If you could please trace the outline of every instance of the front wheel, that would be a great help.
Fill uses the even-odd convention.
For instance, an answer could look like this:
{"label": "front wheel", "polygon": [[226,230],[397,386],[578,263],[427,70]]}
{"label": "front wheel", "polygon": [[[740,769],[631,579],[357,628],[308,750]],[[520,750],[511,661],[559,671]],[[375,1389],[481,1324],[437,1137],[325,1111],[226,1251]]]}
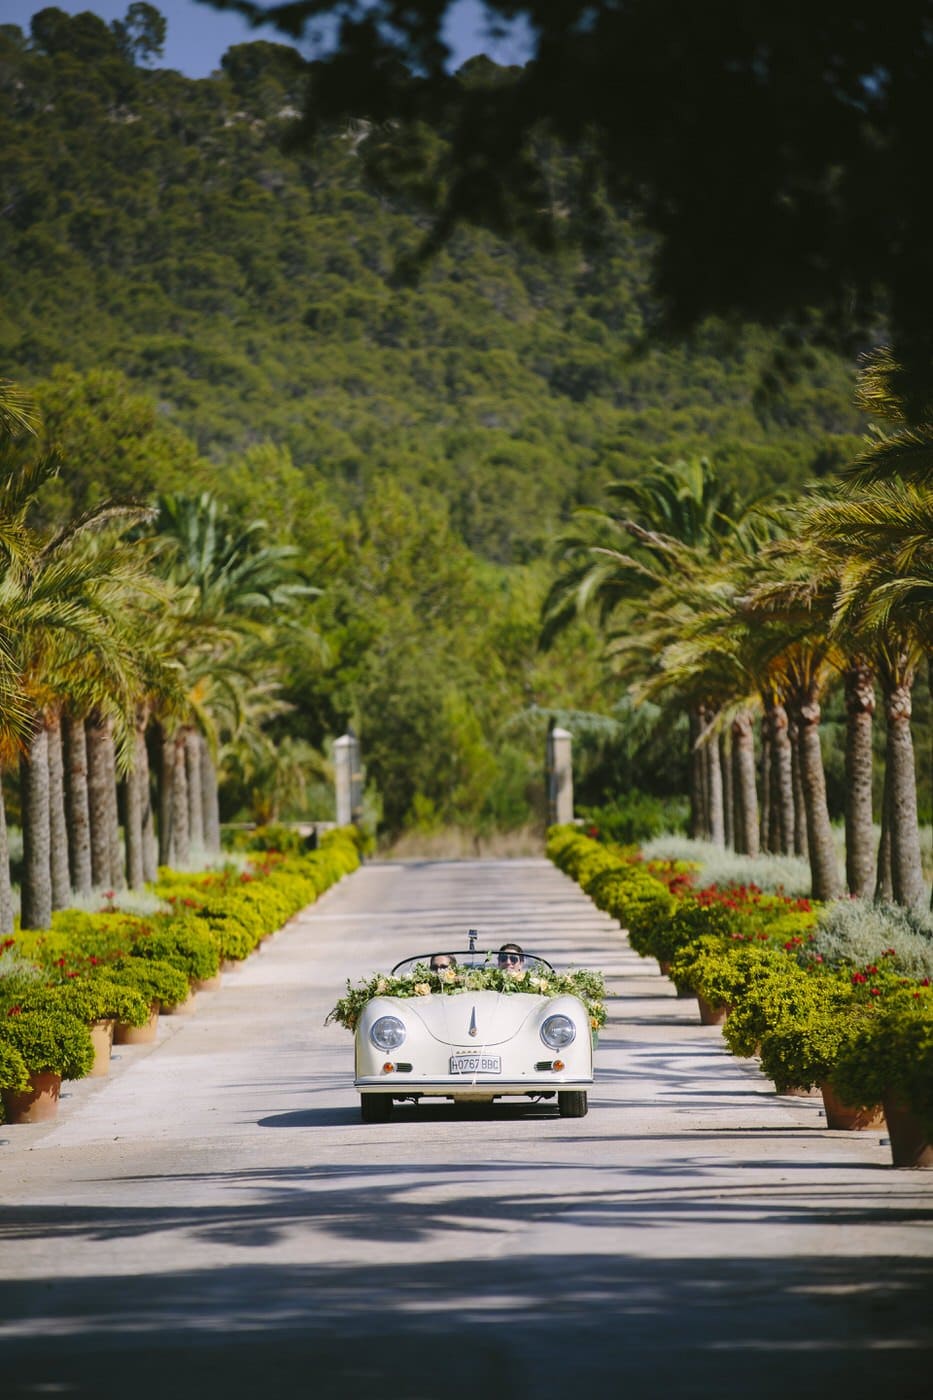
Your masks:
{"label": "front wheel", "polygon": [[581,1118],[587,1115],[588,1107],[587,1093],[583,1091],[564,1091],[558,1093],[558,1106],[559,1116],[571,1118]]}
{"label": "front wheel", "polygon": [[385,1123],[389,1121],[392,1107],[392,1098],[389,1094],[362,1093],[360,1102],[362,1122],[367,1123]]}

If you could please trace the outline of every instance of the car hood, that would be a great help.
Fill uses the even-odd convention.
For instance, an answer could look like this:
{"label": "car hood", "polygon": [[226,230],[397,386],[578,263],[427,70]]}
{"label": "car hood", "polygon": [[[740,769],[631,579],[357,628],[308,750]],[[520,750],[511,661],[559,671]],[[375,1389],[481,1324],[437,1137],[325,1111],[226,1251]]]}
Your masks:
{"label": "car hood", "polygon": [[423,997],[401,998],[379,997],[380,1014],[395,1014],[408,1024],[420,1022],[431,1036],[443,1044],[467,1048],[492,1046],[512,1039],[526,1022],[550,999],[541,995],[522,993],[502,993],[490,990],[437,993]]}

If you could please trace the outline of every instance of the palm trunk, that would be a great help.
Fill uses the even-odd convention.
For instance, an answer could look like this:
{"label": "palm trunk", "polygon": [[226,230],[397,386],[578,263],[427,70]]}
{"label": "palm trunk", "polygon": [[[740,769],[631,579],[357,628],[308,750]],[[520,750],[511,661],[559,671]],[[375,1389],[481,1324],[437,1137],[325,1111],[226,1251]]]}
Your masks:
{"label": "palm trunk", "polygon": [[186,762],[186,746],[184,729],[179,729],[173,740],[172,831],[173,864],[185,867],[190,861],[190,845],[188,823],[188,808]]}
{"label": "palm trunk", "polygon": [[7,935],[13,933],[14,921],[13,897],[10,870],[8,832],[6,819],[5,804],[2,787],[2,774],[0,774],[0,934]]}
{"label": "palm trunk", "polygon": [[886,760],[884,768],[880,840],[878,851],[876,881],[874,895],[876,901],[892,902],[894,897],[891,846],[891,830],[890,769]]}
{"label": "palm trunk", "polygon": [[731,744],[724,730],[719,736],[718,757],[723,797],[723,820],[725,845],[731,849],[735,848],[734,786],[732,770],[732,753]]}
{"label": "palm trunk", "polygon": [[755,856],[759,855],[759,816],[756,780],[753,726],[750,715],[742,713],[732,721],[733,768],[736,779],[737,798],[736,805],[736,849],[742,853]]}
{"label": "palm trunk", "polygon": [[708,839],[714,844],[721,847],[725,844],[724,828],[722,775],[719,759],[719,746],[717,737],[709,733],[715,714],[712,710],[707,711],[706,738],[703,748],[704,754],[704,767],[706,783],[706,809],[708,817]]}
{"label": "palm trunk", "polygon": [[848,891],[854,896],[866,899],[871,893],[875,868],[872,811],[872,734],[875,699],[873,670],[867,661],[857,658],[846,670],[844,680],[847,719],[845,768],[846,774],[845,829],[846,837],[846,870]]}
{"label": "palm trunk", "polygon": [[20,784],[23,842],[23,872],[21,888],[21,928],[26,929],[45,929],[50,926],[52,910],[52,888],[51,884],[48,738],[45,723],[40,721],[31,739],[27,750],[20,758]]}
{"label": "palm trunk", "polygon": [[791,854],[793,846],[794,814],[791,756],[787,712],[782,702],[771,703],[769,711],[771,766],[771,782],[770,851],[775,854]]}
{"label": "palm trunk", "polygon": [[789,722],[789,735],[791,747],[791,757],[794,815],[794,835],[793,846],[795,855],[804,859],[809,859],[808,832],[808,824],[804,786],[801,768],[800,724],[796,717]]}
{"label": "palm trunk", "polygon": [[158,863],[162,866],[171,865],[173,852],[173,828],[175,751],[174,736],[164,723],[161,727],[159,786],[159,808]]}
{"label": "palm trunk", "polygon": [[200,746],[201,736],[195,728],[191,727],[185,730],[185,759],[187,788],[189,841],[192,853],[196,856],[202,856],[204,851],[203,798],[201,787],[201,759]]}
{"label": "palm trunk", "polygon": [[924,907],[927,901],[922,871],[917,803],[915,763],[910,723],[912,710],[910,693],[914,674],[907,670],[900,684],[894,684],[885,696],[885,709],[887,729],[886,762],[890,774],[891,862],[894,901],[906,907],[913,908]]}
{"label": "palm trunk", "polygon": [[125,828],[128,883],[131,889],[141,889],[145,882],[143,803],[148,800],[148,779],[142,756],[145,752],[145,712],[143,707],[137,707],[135,719],[133,762],[126,776],[125,788],[126,798]]}
{"label": "palm trunk", "polygon": [[692,708],[689,713],[690,771],[690,834],[693,839],[704,839],[707,833],[705,802],[704,764],[702,751],[698,744],[704,728],[704,710],[701,704]]}
{"label": "palm trunk", "polygon": [[151,795],[151,774],[146,736],[149,724],[149,707],[140,707],[137,716],[136,756],[139,772],[139,799],[140,805],[143,875],[145,881],[153,881],[157,878],[158,856],[158,847],[154,826],[154,818]]}
{"label": "palm trunk", "polygon": [[760,816],[760,851],[770,851],[771,832],[770,828],[771,808],[771,765],[769,727],[769,718],[765,709],[761,722],[761,780],[762,798]]}
{"label": "palm trunk", "polygon": [[108,728],[106,720],[96,711],[87,718],[85,725],[87,752],[91,863],[93,885],[98,888],[111,888],[111,840],[109,823],[110,813],[109,787],[111,770],[108,758]]}
{"label": "palm trunk", "polygon": [[203,824],[205,847],[209,854],[218,854],[221,849],[221,841],[218,784],[216,770],[207,740],[202,734],[200,746],[201,772],[201,785],[203,808]]}
{"label": "palm trunk", "polygon": [[110,883],[112,888],[117,889],[125,888],[126,880],[123,845],[121,841],[117,789],[116,755],[112,723],[108,717],[106,724],[106,760],[108,773],[106,818],[110,851]]}
{"label": "palm trunk", "polygon": [[819,731],[821,712],[817,687],[812,684],[804,699],[796,708],[801,781],[805,801],[812,898],[822,901],[838,898],[841,893],[841,884],[826,797],[825,777]]}
{"label": "palm trunk", "polygon": [[91,855],[90,819],[89,815],[87,751],[84,720],[67,714],[63,718],[63,731],[65,755],[65,791],[67,832],[71,878],[76,894],[88,895],[93,886]]}
{"label": "palm trunk", "polygon": [[63,750],[60,713],[49,714],[48,722],[49,809],[50,813],[50,864],[52,909],[57,910],[69,907],[72,895],[69,862],[67,827],[65,807]]}

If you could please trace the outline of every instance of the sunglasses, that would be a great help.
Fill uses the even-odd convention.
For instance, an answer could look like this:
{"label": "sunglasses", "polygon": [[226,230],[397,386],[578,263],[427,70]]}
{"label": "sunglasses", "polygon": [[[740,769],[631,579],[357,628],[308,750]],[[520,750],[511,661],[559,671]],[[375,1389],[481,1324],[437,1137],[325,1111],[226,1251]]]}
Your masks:
{"label": "sunglasses", "polygon": [[506,954],[500,955],[499,960],[499,965],[512,964],[519,964],[522,960],[522,955],[518,954],[510,953]]}

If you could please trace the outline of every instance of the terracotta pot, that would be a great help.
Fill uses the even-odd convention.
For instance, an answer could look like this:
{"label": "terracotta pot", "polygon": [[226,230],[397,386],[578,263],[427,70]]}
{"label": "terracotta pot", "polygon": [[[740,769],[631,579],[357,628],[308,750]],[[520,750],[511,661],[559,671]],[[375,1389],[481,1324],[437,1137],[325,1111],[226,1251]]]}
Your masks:
{"label": "terracotta pot", "polygon": [[716,1006],[698,993],[696,993],[701,1024],[712,1026],[723,1025],[729,1013],[728,1005]]}
{"label": "terracotta pot", "polygon": [[813,1098],[820,1097],[820,1089],[816,1087],[806,1087],[795,1085],[784,1086],[780,1087],[776,1085],[775,1088],[779,1096],[786,1096],[806,1098]]}
{"label": "terracotta pot", "polygon": [[225,958],[220,961],[220,973],[234,971],[241,965],[239,960]]}
{"label": "terracotta pot", "polygon": [[192,990],[197,992],[204,991],[214,991],[219,989],[222,984],[221,972],[219,971],[213,977],[194,981],[192,985]]}
{"label": "terracotta pot", "polygon": [[876,1130],[884,1126],[884,1114],[880,1104],[861,1107],[854,1107],[843,1102],[834,1091],[829,1083],[824,1082],[819,1086],[822,1094],[827,1125],[832,1130]]}
{"label": "terracotta pot", "polygon": [[167,1006],[162,1008],[162,1015],[188,1015],[193,1013],[196,1008],[196,997],[193,989],[184,1001],[172,1006]]}
{"label": "terracotta pot", "polygon": [[885,1095],[883,1102],[884,1113],[891,1145],[893,1166],[920,1169],[933,1169],[933,1140],[920,1119],[912,1110],[889,1095]]}
{"label": "terracotta pot", "polygon": [[13,1124],[43,1122],[55,1117],[58,1109],[61,1081],[61,1075],[49,1072],[30,1074],[30,1087],[25,1091],[2,1090],[2,1098],[7,1122]]}
{"label": "terracotta pot", "polygon": [[658,960],[659,970],[662,976],[668,976],[670,972],[671,962],[666,960]]}
{"label": "terracotta pot", "polygon": [[140,1026],[132,1026],[127,1023],[117,1022],[114,1031],[113,1044],[124,1045],[145,1044],[154,1042],[156,1038],[159,1009],[158,1003],[154,1003],[150,1011],[149,1021]]}
{"label": "terracotta pot", "polygon": [[691,987],[684,985],[679,985],[675,983],[676,995],[678,999],[690,999],[696,996],[695,992]]}
{"label": "terracotta pot", "polygon": [[94,1061],[89,1074],[93,1077],[106,1076],[109,1072],[112,1047],[116,1022],[113,1018],[99,1020],[91,1023],[90,1030],[92,1043],[94,1050]]}

